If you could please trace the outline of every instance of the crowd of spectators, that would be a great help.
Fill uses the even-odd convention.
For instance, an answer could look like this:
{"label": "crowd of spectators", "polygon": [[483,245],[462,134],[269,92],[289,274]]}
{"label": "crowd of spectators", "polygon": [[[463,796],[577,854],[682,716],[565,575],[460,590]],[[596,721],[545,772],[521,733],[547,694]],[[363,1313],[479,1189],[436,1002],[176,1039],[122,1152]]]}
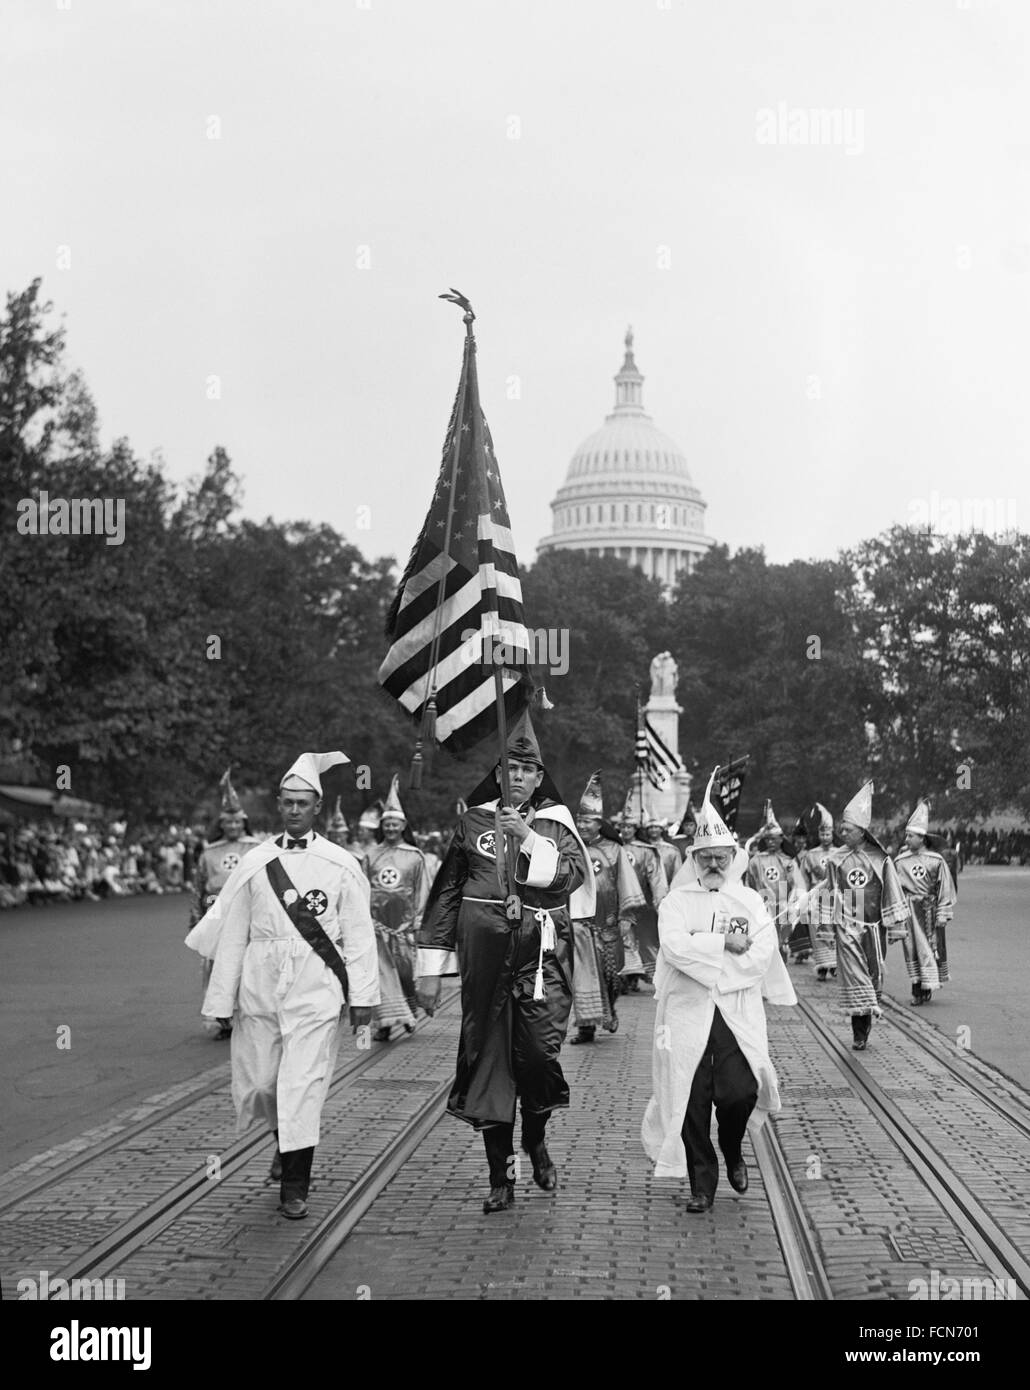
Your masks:
{"label": "crowd of spectators", "polygon": [[128,830],[125,822],[42,821],[0,828],[0,908],[83,899],[92,901],[138,893],[163,894],[188,889],[198,844],[203,845],[203,832],[180,826]]}

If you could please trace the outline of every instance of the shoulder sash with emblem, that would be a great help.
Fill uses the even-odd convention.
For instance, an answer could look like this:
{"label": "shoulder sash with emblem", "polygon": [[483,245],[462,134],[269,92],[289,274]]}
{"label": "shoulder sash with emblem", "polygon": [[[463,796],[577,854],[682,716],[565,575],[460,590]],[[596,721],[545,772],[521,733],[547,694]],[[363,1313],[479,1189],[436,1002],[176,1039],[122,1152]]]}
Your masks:
{"label": "shoulder sash with emblem", "polygon": [[[337,977],[342,987],[344,1002],[348,1000],[348,978],[345,965],[337,949],[295,887],[279,858],[273,858],[266,866],[267,875],[272,888],[291,922],[306,942]],[[293,895],[288,903],[286,897],[291,891]]]}

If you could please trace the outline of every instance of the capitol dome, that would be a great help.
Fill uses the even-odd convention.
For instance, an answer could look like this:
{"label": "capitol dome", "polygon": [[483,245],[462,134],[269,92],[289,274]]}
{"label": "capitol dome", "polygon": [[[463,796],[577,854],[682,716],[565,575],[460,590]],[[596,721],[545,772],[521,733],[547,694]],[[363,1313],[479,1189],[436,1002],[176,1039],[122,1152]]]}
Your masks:
{"label": "capitol dome", "polygon": [[686,460],[676,443],[656,427],[642,405],[643,379],[633,357],[633,329],[626,331],[624,364],[616,377],[616,403],[601,428],[589,436],[574,453],[563,484],[552,503],[553,533],[539,542],[538,553],[556,549],[574,549],[621,559],[670,586],[684,568],[689,572],[714,542],[703,532],[706,504],[691,478]]}

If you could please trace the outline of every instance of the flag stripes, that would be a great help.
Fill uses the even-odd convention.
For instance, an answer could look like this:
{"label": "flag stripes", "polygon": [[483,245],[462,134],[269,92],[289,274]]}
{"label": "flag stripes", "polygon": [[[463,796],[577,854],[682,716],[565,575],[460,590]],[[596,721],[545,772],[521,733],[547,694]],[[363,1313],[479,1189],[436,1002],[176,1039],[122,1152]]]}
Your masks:
{"label": "flag stripes", "polygon": [[458,752],[485,738],[496,726],[495,669],[500,669],[507,717],[513,721],[527,705],[527,686],[519,677],[530,664],[530,639],[524,619],[520,578],[501,480],[487,424],[480,409],[473,338],[466,337],[462,373],[431,505],[399,586],[386,626],[391,644],[377,675],[381,685],[420,723],[431,695],[435,699],[435,739]]}

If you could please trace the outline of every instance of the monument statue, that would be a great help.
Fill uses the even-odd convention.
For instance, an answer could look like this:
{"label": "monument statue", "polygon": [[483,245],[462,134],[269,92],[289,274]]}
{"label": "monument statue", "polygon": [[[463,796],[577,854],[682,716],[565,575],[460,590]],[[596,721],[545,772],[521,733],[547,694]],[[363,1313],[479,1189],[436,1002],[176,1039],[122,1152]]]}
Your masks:
{"label": "monument statue", "polygon": [[674,697],[678,678],[678,667],[676,662],[668,651],[656,655],[650,664],[651,686],[651,698],[665,698]]}

